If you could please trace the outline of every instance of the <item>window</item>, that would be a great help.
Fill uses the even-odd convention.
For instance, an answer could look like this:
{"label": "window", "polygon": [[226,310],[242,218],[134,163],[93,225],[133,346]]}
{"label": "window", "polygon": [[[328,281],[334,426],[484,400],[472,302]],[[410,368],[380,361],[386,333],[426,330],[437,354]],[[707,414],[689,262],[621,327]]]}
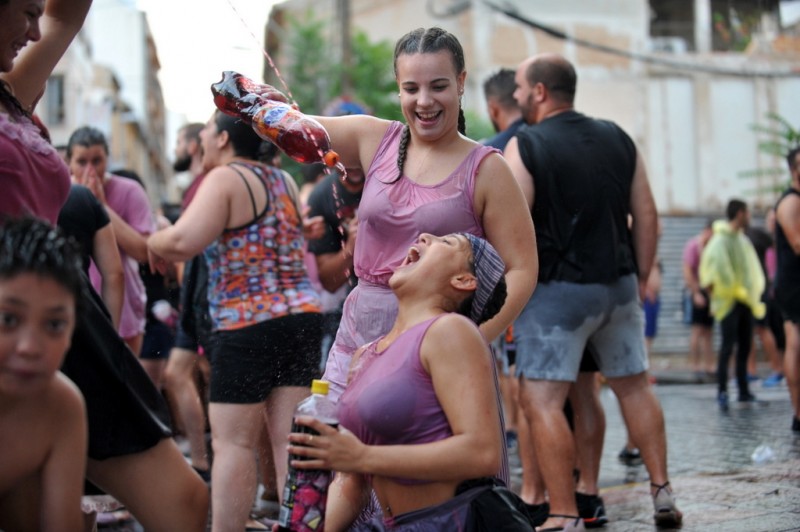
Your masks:
{"label": "window", "polygon": [[48,80],[45,93],[47,118],[49,125],[63,125],[66,119],[65,108],[65,80],[63,75],[53,75]]}

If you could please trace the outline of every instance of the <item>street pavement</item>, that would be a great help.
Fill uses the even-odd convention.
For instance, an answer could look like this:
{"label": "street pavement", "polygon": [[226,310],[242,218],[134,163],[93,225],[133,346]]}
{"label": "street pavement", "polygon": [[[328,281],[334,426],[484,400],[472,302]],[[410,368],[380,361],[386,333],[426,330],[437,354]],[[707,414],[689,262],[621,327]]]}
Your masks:
{"label": "street pavement", "polygon": [[[762,388],[760,379],[750,386],[760,401],[754,404],[740,404],[735,401],[737,392],[735,383],[728,384],[732,400],[729,412],[720,412],[716,400],[716,385],[711,383],[698,384],[682,357],[676,355],[652,359],[651,372],[656,382],[655,390],[663,408],[667,432],[669,474],[678,505],[684,515],[683,531],[758,531],[771,532],[800,530],[800,433],[791,432],[792,412],[787,387]],[[654,530],[648,475],[644,466],[628,467],[619,462],[617,456],[625,443],[627,436],[616,399],[610,389],[604,386],[600,395],[608,420],[599,483],[610,522],[603,529],[609,532],[628,532]],[[759,446],[767,446],[773,456],[768,462],[755,463],[752,456]]]}

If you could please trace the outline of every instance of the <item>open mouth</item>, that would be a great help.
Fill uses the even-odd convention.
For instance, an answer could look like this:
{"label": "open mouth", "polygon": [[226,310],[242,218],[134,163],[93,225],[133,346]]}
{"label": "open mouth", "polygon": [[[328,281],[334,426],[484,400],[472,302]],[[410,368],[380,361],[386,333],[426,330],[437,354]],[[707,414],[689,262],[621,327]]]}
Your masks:
{"label": "open mouth", "polygon": [[416,246],[411,246],[408,252],[406,257],[401,265],[402,266],[406,266],[417,262],[421,259],[421,254],[419,250]]}
{"label": "open mouth", "polygon": [[427,124],[434,123],[441,115],[443,111],[439,111],[435,112],[423,112],[425,113],[417,112],[416,116],[420,122]]}

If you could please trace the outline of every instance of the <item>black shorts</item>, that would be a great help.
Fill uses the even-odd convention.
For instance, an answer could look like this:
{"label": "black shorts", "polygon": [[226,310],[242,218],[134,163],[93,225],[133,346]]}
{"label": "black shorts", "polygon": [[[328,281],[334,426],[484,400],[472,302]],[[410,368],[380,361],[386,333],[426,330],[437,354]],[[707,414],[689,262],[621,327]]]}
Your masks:
{"label": "black shorts", "polygon": [[288,386],[310,387],[312,380],[320,377],[319,365],[323,318],[320,313],[302,313],[269,320],[239,329],[213,332],[208,348],[211,367],[210,402],[219,403],[252,404],[264,401],[273,388]]}
{"label": "black shorts", "polygon": [[702,294],[706,302],[706,305],[702,307],[695,306],[694,303],[692,304],[691,323],[693,325],[697,325],[705,327],[712,327],[714,323],[714,319],[710,312],[709,296],[705,291],[701,291]]}
{"label": "black shorts", "polygon": [[196,352],[198,351],[199,345],[195,336],[187,332],[184,328],[180,318],[177,322],[174,344],[174,347]]}
{"label": "black shorts", "polygon": [[775,301],[776,305],[779,310],[784,321],[789,321],[796,324],[800,324],[800,289],[792,290],[781,289],[776,286],[775,295]]}
{"label": "black shorts", "polygon": [[139,358],[147,360],[164,360],[169,357],[169,353],[174,344],[175,338],[171,329],[166,324],[156,320],[148,320],[144,334],[141,352]]}

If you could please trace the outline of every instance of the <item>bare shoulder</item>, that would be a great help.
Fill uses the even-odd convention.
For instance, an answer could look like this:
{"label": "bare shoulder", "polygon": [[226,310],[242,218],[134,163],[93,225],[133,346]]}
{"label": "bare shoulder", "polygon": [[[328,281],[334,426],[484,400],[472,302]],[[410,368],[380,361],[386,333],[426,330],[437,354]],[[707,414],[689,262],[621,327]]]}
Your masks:
{"label": "bare shoulder", "polygon": [[484,172],[493,174],[502,173],[510,178],[511,174],[510,168],[507,161],[503,156],[501,152],[494,152],[485,157],[479,169],[479,175]]}
{"label": "bare shoulder", "polygon": [[482,345],[487,343],[477,325],[467,317],[456,313],[447,313],[436,320],[430,327],[425,337],[425,342],[430,342],[431,345],[438,348],[443,347],[449,350],[456,349],[461,349],[465,346],[474,344]]}
{"label": "bare shoulder", "polygon": [[53,399],[62,405],[63,409],[74,409],[76,408],[83,409],[85,405],[84,398],[82,394],[75,383],[65,375],[59,371],[54,379],[52,391]]}

